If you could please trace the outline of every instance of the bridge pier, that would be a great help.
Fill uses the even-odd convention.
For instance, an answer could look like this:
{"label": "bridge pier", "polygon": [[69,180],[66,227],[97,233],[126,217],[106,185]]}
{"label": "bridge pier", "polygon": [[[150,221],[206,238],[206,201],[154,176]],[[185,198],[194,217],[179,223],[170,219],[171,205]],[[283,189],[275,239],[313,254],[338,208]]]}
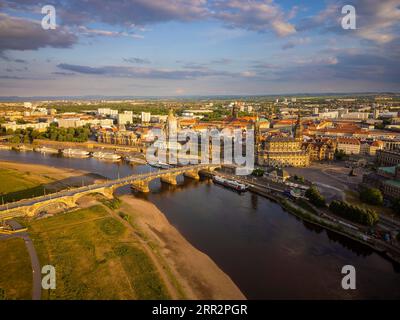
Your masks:
{"label": "bridge pier", "polygon": [[200,177],[198,171],[187,171],[189,172],[185,172],[184,175],[186,177],[197,180],[200,180]]}
{"label": "bridge pier", "polygon": [[132,188],[140,192],[145,193],[149,193],[150,191],[150,189],[148,185],[148,181],[144,180],[140,180],[133,182],[131,186],[133,187]]}
{"label": "bridge pier", "polygon": [[174,175],[165,175],[167,176],[163,176],[160,178],[162,182],[167,183],[173,185],[177,185],[176,176]]}

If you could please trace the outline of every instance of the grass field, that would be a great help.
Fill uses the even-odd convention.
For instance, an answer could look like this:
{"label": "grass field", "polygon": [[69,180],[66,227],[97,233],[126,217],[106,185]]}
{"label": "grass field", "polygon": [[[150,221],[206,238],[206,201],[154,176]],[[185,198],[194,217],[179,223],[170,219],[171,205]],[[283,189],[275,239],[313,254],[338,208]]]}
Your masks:
{"label": "grass field", "polygon": [[41,265],[50,264],[56,268],[56,290],[43,291],[42,299],[165,299],[169,297],[166,289],[152,262],[142,249],[140,245],[123,224],[109,215],[105,207],[98,205],[93,207],[40,220],[36,220],[29,224],[29,230],[40,259]]}
{"label": "grass field", "polygon": [[15,192],[28,189],[33,188],[38,186],[52,181],[52,180],[27,172],[22,172],[18,170],[2,168],[0,168],[0,181],[4,181],[5,183],[0,184],[0,194],[9,193]]}
{"label": "grass field", "polygon": [[31,198],[32,196],[36,196],[43,195],[44,190],[43,185],[53,181],[47,178],[27,172],[22,172],[18,170],[0,168],[0,180],[6,183],[0,183],[0,194],[2,197],[1,201],[3,200],[6,202],[15,201],[26,198]]}
{"label": "grass field", "polygon": [[32,299],[32,272],[29,254],[26,249],[24,239],[14,238],[0,241],[0,255],[1,259],[0,268],[0,300],[7,299]]}

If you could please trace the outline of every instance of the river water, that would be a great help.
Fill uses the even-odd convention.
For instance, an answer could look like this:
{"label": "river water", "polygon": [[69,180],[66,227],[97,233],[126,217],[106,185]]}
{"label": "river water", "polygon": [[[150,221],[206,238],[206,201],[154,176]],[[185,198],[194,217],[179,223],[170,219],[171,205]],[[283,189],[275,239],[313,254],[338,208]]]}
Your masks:
{"label": "river water", "polygon": [[[150,185],[152,192],[148,194],[133,194],[129,187],[120,188],[117,193],[124,194],[128,193],[154,203],[191,244],[211,257],[221,269],[231,277],[248,299],[345,299],[354,298],[363,299],[400,298],[400,267],[371,249],[357,242],[302,221],[285,211],[278,205],[264,198],[248,192],[240,195],[234,192],[214,184],[210,180],[194,181],[179,176],[178,186],[172,186],[153,181]],[[78,169],[102,175],[111,179],[141,172],[153,170],[147,166],[132,166],[123,162],[117,164],[100,161],[92,158],[86,159],[75,159],[29,152],[0,151],[0,160],[40,164]],[[343,290],[341,286],[342,275],[341,270],[344,265],[353,265],[356,269],[357,290]]]}

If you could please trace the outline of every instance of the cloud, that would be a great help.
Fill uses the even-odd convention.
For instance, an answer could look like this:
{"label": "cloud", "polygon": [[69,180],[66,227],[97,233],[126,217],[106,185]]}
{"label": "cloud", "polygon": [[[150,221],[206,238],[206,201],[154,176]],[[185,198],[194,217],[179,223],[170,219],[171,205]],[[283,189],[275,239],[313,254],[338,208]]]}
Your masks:
{"label": "cloud", "polygon": [[161,79],[180,80],[184,79],[188,80],[201,77],[222,76],[234,76],[234,74],[227,72],[212,70],[180,70],[158,69],[138,67],[112,66],[94,67],[78,65],[67,64],[58,64],[57,67],[63,70],[70,71],[82,74],[93,75],[97,75],[113,77],[135,78],[156,79]]}
{"label": "cloud", "polygon": [[209,14],[206,7],[207,0],[150,0],[133,0],[119,1],[99,0],[84,1],[78,0],[71,0],[65,3],[60,13],[60,16],[66,24],[80,24],[84,21],[88,22],[99,21],[112,25],[137,26],[142,26],[148,24],[172,21],[192,21],[201,19]]}
{"label": "cloud", "polygon": [[[387,0],[383,1],[369,0],[341,0],[328,3],[325,9],[315,16],[303,19],[297,26],[298,31],[310,30],[318,28],[326,32],[332,32],[343,35],[357,36],[362,39],[368,40],[378,44],[383,44],[391,42],[399,37],[400,29],[400,0]],[[344,30],[341,26],[341,21],[344,16],[341,12],[343,5],[352,5],[356,10],[356,20],[357,30]]]}
{"label": "cloud", "polygon": [[212,6],[214,12],[213,16],[222,21],[232,28],[241,28],[254,31],[265,32],[272,29],[278,36],[287,36],[296,32],[295,26],[288,22],[289,15],[285,14],[282,9],[271,0],[248,1],[238,0],[232,0],[228,1],[222,0],[215,0]]}
{"label": "cloud", "polygon": [[51,73],[55,75],[66,76],[75,76],[76,74],[77,73],[67,72],[53,72]]}
{"label": "cloud", "polygon": [[63,48],[68,48],[77,42],[77,37],[73,34],[60,27],[55,30],[46,30],[42,29],[40,22],[30,20],[26,19],[8,16],[7,14],[0,13],[0,52],[6,50],[35,50],[46,47]]}
{"label": "cloud", "polygon": [[109,37],[121,37],[121,36],[134,38],[137,39],[143,39],[144,37],[145,36],[134,33],[131,33],[119,31],[111,31],[107,30],[93,29],[83,26],[78,26],[77,31],[82,35],[90,37],[102,36]]}
{"label": "cloud", "polygon": [[212,64],[225,65],[229,64],[233,62],[232,59],[226,58],[219,58],[221,59],[216,59],[211,61],[210,63]]}
{"label": "cloud", "polygon": [[336,83],[340,83],[345,80],[352,81],[355,85],[366,82],[377,85],[381,87],[388,84],[392,85],[395,84],[400,85],[400,67],[395,57],[385,57],[373,54],[362,52],[355,52],[343,50],[342,52],[337,52],[337,56],[322,56],[318,54],[314,57],[299,59],[295,61],[292,65],[271,70],[271,80],[283,82],[297,81],[301,81],[302,83],[321,82],[332,80]]}
{"label": "cloud", "polygon": [[311,39],[308,37],[304,38],[299,38],[291,40],[284,44],[282,47],[283,50],[291,49],[299,45],[302,45],[307,44],[311,42]]}
{"label": "cloud", "polygon": [[129,57],[131,58],[123,58],[123,61],[126,62],[134,64],[149,64],[151,63],[150,60],[141,58],[133,57]]}
{"label": "cloud", "polygon": [[[57,2],[57,17],[61,19],[63,25],[82,27],[94,22],[98,22],[116,26],[122,26],[129,29],[134,28],[141,30],[144,25],[174,21],[185,22],[208,20],[214,19],[221,22],[227,27],[263,32],[271,30],[280,36],[286,36],[296,32],[294,25],[288,22],[296,15],[298,7],[294,7],[288,12],[284,12],[282,8],[272,0],[150,0],[126,0],[122,1],[94,0],[87,1],[77,0],[71,0]],[[39,5],[43,1],[20,1],[5,1],[5,5],[14,9],[24,10],[31,10]],[[107,36],[115,33],[101,30],[86,31],[87,34],[94,34]]]}

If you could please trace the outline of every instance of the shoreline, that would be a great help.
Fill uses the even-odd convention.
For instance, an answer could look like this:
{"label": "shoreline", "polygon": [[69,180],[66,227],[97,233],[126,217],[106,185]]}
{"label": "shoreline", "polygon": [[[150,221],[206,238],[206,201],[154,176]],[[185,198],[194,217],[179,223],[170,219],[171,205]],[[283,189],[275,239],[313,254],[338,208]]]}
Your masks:
{"label": "shoreline", "polygon": [[[299,213],[297,209],[293,207],[287,199],[283,200],[279,197],[273,196],[269,194],[255,190],[252,190],[253,193],[268,199],[271,201],[275,202],[281,206],[281,208],[303,221],[310,223],[335,233],[353,240],[370,248],[378,253],[382,255],[387,259],[391,261],[400,265],[400,256],[392,253],[382,247],[378,247],[375,243],[368,242],[358,237],[347,232],[339,226],[336,226],[331,223],[329,226],[326,222],[317,221],[318,218],[311,213],[307,211],[306,213]],[[308,217],[304,215],[310,215]],[[305,209],[300,209],[303,211]]]}
{"label": "shoreline", "polygon": [[144,240],[149,241],[152,247],[155,246],[158,254],[164,259],[186,294],[188,299],[195,300],[240,300],[247,299],[228,275],[207,255],[193,246],[168,220],[163,212],[158,209],[153,203],[127,195],[119,196],[123,203],[121,208],[133,218],[132,222],[134,226],[144,233]]}

